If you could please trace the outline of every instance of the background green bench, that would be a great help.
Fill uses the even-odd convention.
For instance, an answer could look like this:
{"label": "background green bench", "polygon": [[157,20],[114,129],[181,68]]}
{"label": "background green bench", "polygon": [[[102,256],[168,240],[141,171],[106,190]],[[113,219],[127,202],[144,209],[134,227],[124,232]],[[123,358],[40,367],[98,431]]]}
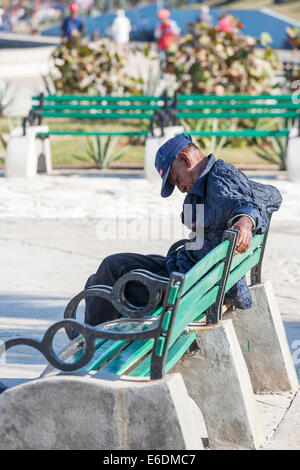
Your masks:
{"label": "background green bench", "polygon": [[[47,95],[41,94],[32,98],[33,104],[28,116],[23,121],[23,131],[25,136],[27,122],[31,125],[37,124],[41,125],[44,118],[87,120],[134,120],[141,123],[145,120],[151,121],[156,113],[163,112],[170,102],[166,94],[159,96],[101,96],[73,95]],[[131,131],[88,131],[80,130],[76,131],[66,130],[49,130],[49,132],[41,132],[37,136],[60,135],[81,135],[88,136],[92,135],[121,136],[146,136],[149,130]]]}

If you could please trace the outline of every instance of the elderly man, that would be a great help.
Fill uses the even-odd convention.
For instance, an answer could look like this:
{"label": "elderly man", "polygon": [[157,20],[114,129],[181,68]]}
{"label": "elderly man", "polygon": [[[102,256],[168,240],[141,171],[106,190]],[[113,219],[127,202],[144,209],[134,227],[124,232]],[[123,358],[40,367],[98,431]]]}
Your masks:
{"label": "elderly man", "polygon": [[[244,253],[250,246],[253,234],[266,232],[269,225],[268,215],[279,209],[282,199],[278,190],[270,185],[265,185],[249,180],[247,176],[228,163],[220,159],[216,160],[212,154],[207,156],[194,144],[189,136],[182,134],[168,140],[156,153],[155,166],[162,179],[161,197],[170,197],[176,185],[182,193],[187,193],[184,202],[184,207],[188,205],[192,210],[192,229],[197,230],[197,206],[203,205],[204,213],[201,223],[204,237],[203,243],[191,250],[184,246],[166,257],[155,255],[146,255],[123,253],[110,256],[104,259],[97,272],[88,279],[86,288],[99,283],[112,286],[119,277],[134,269],[145,269],[154,273],[167,276],[174,271],[185,273],[211,250],[221,242],[223,232],[229,227],[239,230],[236,253]],[[94,325],[117,318],[119,314],[106,299],[90,298],[86,300],[85,322]],[[228,291],[225,297],[225,303],[243,309],[251,308],[251,296],[245,278],[243,278]],[[137,305],[146,304],[147,292],[144,286],[132,282],[127,285],[126,297]],[[190,223],[183,218],[183,223]]]}

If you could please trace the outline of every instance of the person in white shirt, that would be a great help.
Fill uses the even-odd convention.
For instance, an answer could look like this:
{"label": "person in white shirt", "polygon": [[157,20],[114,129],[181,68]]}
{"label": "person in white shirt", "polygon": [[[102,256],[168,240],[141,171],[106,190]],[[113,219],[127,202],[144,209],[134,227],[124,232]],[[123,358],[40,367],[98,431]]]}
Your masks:
{"label": "person in white shirt", "polygon": [[115,42],[117,46],[117,50],[119,54],[124,54],[127,50],[129,39],[131,29],[132,29],[130,21],[125,14],[124,10],[118,10],[116,18],[114,20],[110,29],[110,33],[112,38]]}

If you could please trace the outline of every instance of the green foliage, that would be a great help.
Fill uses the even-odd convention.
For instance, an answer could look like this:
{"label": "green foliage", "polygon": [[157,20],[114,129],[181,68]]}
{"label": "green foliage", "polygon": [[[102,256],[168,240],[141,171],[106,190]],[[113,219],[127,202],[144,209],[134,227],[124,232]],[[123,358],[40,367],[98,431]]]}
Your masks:
{"label": "green foliage", "polygon": [[[237,126],[235,122],[229,120],[219,119],[207,119],[203,118],[195,120],[191,119],[183,120],[182,118],[181,123],[184,127],[186,132],[189,132],[190,130],[199,131],[207,131],[230,130],[236,130]],[[219,137],[214,136],[208,137],[194,136],[193,141],[201,148],[206,149],[208,153],[213,153],[217,154],[227,145],[235,143],[237,139],[231,139],[225,136]]]}
{"label": "green foliage", "polygon": [[[195,23],[189,25],[189,32],[179,40],[178,44],[172,46],[168,51],[165,72],[176,76],[179,93],[214,93],[218,94],[243,93],[256,94],[268,92],[272,89],[272,80],[277,70],[281,68],[277,55],[270,47],[256,48],[258,42],[254,37],[244,36],[237,32],[243,25],[237,22],[232,33],[223,33],[215,27],[211,27],[205,23]],[[263,35],[261,39],[266,45],[270,40],[269,36]]]}
{"label": "green foliage", "polygon": [[[112,162],[117,160],[121,158],[130,145],[128,145],[115,152],[115,148],[118,141],[118,137],[106,136],[94,136],[91,138],[86,138],[86,145],[83,150],[88,157],[93,160],[97,167],[97,168],[102,169],[107,168]],[[86,161],[82,156],[74,155],[77,159],[81,160]]]}
{"label": "green foliage", "polygon": [[111,41],[107,39],[102,39],[92,45],[88,45],[79,40],[70,40],[61,44],[56,48],[51,57],[54,64],[54,68],[51,73],[44,79],[47,84],[47,88],[53,87],[57,93],[72,94],[118,94],[122,95],[131,94],[143,94],[144,82],[142,78],[131,75],[126,67],[127,60],[124,56],[120,56],[116,51],[115,44]]}
{"label": "green foliage", "polygon": [[294,49],[296,49],[300,48],[300,29],[295,26],[290,26],[286,28],[287,37],[290,44]]}
{"label": "green foliage", "polygon": [[[279,164],[281,170],[286,170],[286,160],[288,141],[288,137],[268,137],[264,139],[257,137],[252,140],[257,146],[256,154],[261,158],[269,163],[275,164]],[[276,120],[275,128],[280,130],[285,127],[282,122],[281,120]],[[261,127],[259,121],[256,125],[256,129],[265,128],[266,124]],[[269,128],[274,127],[274,118],[272,124],[270,122]],[[287,122],[286,127],[292,127]]]}

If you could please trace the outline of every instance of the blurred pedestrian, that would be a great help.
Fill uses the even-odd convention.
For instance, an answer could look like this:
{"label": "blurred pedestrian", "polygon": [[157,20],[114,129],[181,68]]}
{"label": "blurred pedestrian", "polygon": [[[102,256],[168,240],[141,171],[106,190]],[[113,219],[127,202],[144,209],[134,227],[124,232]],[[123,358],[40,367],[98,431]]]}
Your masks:
{"label": "blurred pedestrian", "polygon": [[232,16],[226,11],[220,15],[217,26],[219,30],[223,32],[228,33],[232,32],[234,24],[233,26]]}
{"label": "blurred pedestrian", "polygon": [[39,23],[38,12],[38,8],[34,9],[30,18],[30,20],[31,34],[36,35],[40,35]]}
{"label": "blurred pedestrian", "polygon": [[208,26],[212,26],[213,22],[212,18],[210,14],[210,10],[209,6],[205,5],[204,5],[200,7],[200,12],[197,18],[197,21],[202,23],[205,22]]}
{"label": "blurred pedestrian", "polygon": [[154,35],[157,41],[157,45],[161,63],[162,69],[165,65],[166,59],[166,52],[171,45],[175,44],[180,34],[180,29],[175,21],[170,19],[170,11],[166,9],[163,9],[158,12],[158,17],[161,21],[157,26],[154,32]]}
{"label": "blurred pedestrian", "polygon": [[13,7],[10,14],[9,15],[9,21],[11,32],[15,32],[17,28],[19,20],[19,10],[17,6],[16,6],[14,7]]}
{"label": "blurred pedestrian", "polygon": [[62,26],[62,38],[65,39],[73,39],[78,38],[84,35],[85,33],[85,27],[83,22],[79,17],[78,19],[77,15],[79,8],[78,4],[74,3],[69,4],[70,15],[66,18],[64,20]]}
{"label": "blurred pedestrian", "polygon": [[128,45],[130,37],[130,32],[132,28],[131,23],[129,19],[126,15],[124,10],[120,9],[121,10],[117,10],[115,18],[110,29],[110,34],[117,46],[117,52],[121,55],[125,54],[128,50]]}
{"label": "blurred pedestrian", "polygon": [[100,39],[101,35],[100,34],[100,30],[98,29],[94,29],[91,35],[90,40],[92,42],[96,42]]}

